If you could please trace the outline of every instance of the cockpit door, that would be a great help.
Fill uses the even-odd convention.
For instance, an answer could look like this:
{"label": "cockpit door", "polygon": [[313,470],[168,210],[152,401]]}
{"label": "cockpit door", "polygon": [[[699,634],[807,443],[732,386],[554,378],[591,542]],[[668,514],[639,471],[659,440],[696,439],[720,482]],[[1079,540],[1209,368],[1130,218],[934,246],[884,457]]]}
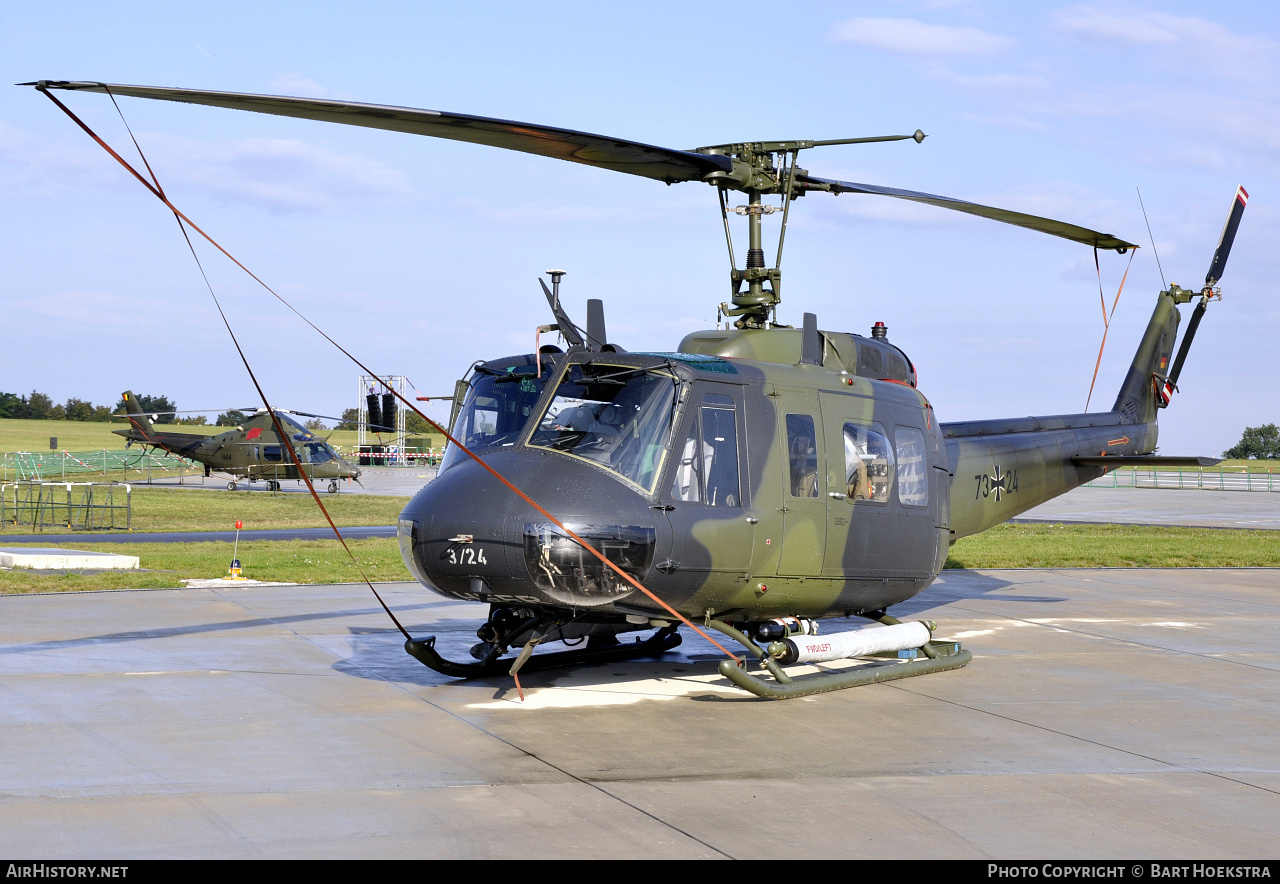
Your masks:
{"label": "cockpit door", "polygon": [[667,567],[682,574],[705,576],[729,573],[744,575],[750,570],[755,530],[748,497],[749,487],[745,456],[746,446],[742,391],[737,385],[698,383],[691,388],[690,398],[670,451],[660,506],[665,509],[672,528],[672,544]]}

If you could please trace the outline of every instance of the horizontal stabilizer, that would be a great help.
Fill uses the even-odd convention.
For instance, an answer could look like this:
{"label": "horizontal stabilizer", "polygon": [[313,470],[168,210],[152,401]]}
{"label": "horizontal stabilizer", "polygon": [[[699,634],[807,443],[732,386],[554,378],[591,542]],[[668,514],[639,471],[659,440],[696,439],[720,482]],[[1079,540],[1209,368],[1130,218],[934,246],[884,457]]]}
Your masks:
{"label": "horizontal stabilizer", "polygon": [[1070,458],[1072,463],[1079,465],[1113,467],[1148,467],[1153,468],[1196,467],[1211,467],[1222,462],[1221,458],[1189,456],[1119,455],[1113,456],[1078,456]]}

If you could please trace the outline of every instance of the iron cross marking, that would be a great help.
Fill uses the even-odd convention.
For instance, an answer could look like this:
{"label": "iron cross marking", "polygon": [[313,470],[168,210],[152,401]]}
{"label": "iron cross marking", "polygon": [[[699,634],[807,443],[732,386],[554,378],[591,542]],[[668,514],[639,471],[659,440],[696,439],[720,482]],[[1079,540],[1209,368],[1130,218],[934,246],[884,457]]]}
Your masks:
{"label": "iron cross marking", "polygon": [[986,498],[994,494],[996,502],[1000,501],[1004,493],[1013,493],[1017,491],[1017,470],[1003,472],[998,465],[993,468],[993,474],[980,474],[975,476],[976,483],[975,500],[979,497]]}

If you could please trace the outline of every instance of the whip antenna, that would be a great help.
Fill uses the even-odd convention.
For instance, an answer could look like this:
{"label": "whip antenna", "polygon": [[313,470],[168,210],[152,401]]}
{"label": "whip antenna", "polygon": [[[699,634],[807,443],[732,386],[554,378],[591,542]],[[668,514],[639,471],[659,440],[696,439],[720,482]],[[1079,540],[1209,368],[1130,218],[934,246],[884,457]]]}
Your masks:
{"label": "whip antenna", "polygon": [[1140,192],[1140,188],[1134,187],[1137,192],[1144,217],[1144,222],[1146,224],[1151,242],[1153,251],[1162,280],[1162,287],[1167,290],[1168,286],[1165,280],[1154,240]]}

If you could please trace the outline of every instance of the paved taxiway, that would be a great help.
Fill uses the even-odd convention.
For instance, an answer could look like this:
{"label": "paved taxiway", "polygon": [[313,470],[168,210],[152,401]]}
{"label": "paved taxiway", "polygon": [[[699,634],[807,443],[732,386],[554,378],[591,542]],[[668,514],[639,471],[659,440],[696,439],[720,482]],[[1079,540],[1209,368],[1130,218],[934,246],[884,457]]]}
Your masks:
{"label": "paved taxiway", "polygon": [[[1249,858],[1273,856],[1280,822],[1280,570],[951,571],[895,614],[940,620],[940,635],[960,638],[976,657],[965,670],[784,702],[761,701],[733,691],[715,674],[716,651],[695,636],[661,661],[635,661],[562,673],[527,673],[523,705],[508,678],[458,684],[414,662],[364,586],[263,587],[0,597],[0,853],[16,858],[261,857],[1002,857]],[[414,585],[386,585],[388,601],[416,635],[435,633],[445,650],[462,657],[484,608],[441,599]]]}
{"label": "paved taxiway", "polygon": [[1177,525],[1201,527],[1280,530],[1280,492],[1263,492],[1092,487],[1085,486],[1074,490],[1023,513],[1012,521],[1068,522]]}
{"label": "paved taxiway", "polygon": [[[362,472],[358,482],[342,481],[340,493],[411,497],[436,475],[436,468],[427,466],[410,467],[360,467]],[[156,478],[152,481],[143,481],[130,483],[140,487],[164,487],[227,492],[228,477],[215,475],[210,477]],[[279,494],[309,494],[306,485],[299,480],[282,481]],[[239,479],[237,493],[268,493],[264,481],[259,480],[250,485],[245,479]],[[316,482],[316,489],[322,496],[327,494],[327,481]]]}

